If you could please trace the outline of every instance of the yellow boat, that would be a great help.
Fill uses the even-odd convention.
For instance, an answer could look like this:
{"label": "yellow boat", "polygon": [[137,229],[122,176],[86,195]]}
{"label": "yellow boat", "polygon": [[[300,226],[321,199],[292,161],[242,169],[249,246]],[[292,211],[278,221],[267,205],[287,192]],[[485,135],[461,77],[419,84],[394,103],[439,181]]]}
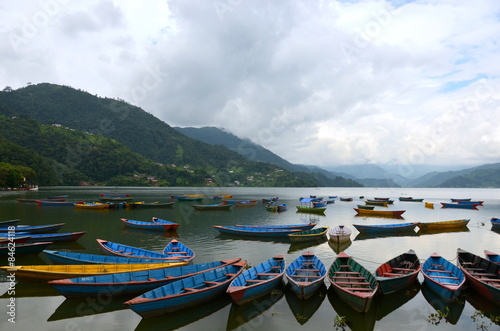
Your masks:
{"label": "yellow boat", "polygon": [[81,209],[107,209],[111,206],[109,204],[99,203],[79,203],[75,204],[75,207]]}
{"label": "yellow boat", "polygon": [[434,208],[434,203],[426,202],[424,204],[426,208],[432,208],[430,209]]}
{"label": "yellow boat", "polygon": [[98,265],[94,264],[80,265],[42,265],[6,266],[0,267],[0,269],[10,274],[15,272],[15,279],[24,280],[40,282],[46,282],[52,280],[98,275],[137,271],[149,270],[162,268],[183,266],[189,264],[186,262],[170,262],[168,263],[127,264],[114,264]]}
{"label": "yellow boat", "polygon": [[461,219],[459,220],[444,221],[432,222],[420,222],[418,226],[419,227],[419,231],[427,231],[441,229],[452,229],[466,227],[470,220],[471,219]]}

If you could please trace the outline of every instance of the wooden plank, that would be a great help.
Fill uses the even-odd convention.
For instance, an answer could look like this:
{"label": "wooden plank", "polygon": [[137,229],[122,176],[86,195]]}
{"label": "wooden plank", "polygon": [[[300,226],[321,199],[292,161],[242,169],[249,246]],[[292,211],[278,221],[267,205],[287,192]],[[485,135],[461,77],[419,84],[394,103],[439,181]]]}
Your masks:
{"label": "wooden plank", "polygon": [[343,285],[355,285],[368,286],[372,284],[368,282],[335,282],[336,284]]}
{"label": "wooden plank", "polygon": [[260,276],[275,276],[281,274],[279,273],[258,273],[255,275]]}
{"label": "wooden plank", "polygon": [[352,276],[334,276],[331,278],[336,279],[353,279],[366,280],[366,277]]}
{"label": "wooden plank", "polygon": [[259,282],[263,282],[267,280],[259,279],[252,279],[250,280],[246,280],[246,282],[257,282],[255,283]]}
{"label": "wooden plank", "polygon": [[212,284],[213,285],[220,284],[220,282],[210,281],[204,281],[205,284]]}
{"label": "wooden plank", "polygon": [[338,272],[334,272],[334,274],[361,274],[360,272],[356,272],[342,271],[336,271]]}
{"label": "wooden plank", "polygon": [[289,275],[289,277],[296,278],[321,278],[321,276],[313,275]]}
{"label": "wooden plank", "polygon": [[432,269],[428,269],[424,271],[427,272],[431,272],[446,273],[452,273],[452,271],[446,270],[438,270]]}
{"label": "wooden plank", "polygon": [[373,291],[373,289],[371,288],[351,288],[347,287],[347,288],[344,287],[343,289],[354,292],[358,291],[362,292],[366,292]]}
{"label": "wooden plank", "polygon": [[319,272],[319,270],[317,269],[294,269],[295,271],[299,271],[314,272]]}
{"label": "wooden plank", "polygon": [[429,277],[433,278],[448,279],[452,279],[459,280],[459,278],[457,277],[445,276],[433,275],[429,275]]}

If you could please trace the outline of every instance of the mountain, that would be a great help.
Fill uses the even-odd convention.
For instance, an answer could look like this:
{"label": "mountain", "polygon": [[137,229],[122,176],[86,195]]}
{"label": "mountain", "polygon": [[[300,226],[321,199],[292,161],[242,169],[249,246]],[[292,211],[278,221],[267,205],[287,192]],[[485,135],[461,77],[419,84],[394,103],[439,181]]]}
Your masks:
{"label": "mountain", "polygon": [[329,168],[326,169],[342,173],[346,173],[352,176],[354,176],[355,180],[359,182],[365,186],[374,187],[397,187],[404,186],[408,180],[404,177],[385,170],[381,167],[377,165],[371,164],[359,164],[357,165],[341,166]]}
{"label": "mountain", "polygon": [[437,172],[430,173],[415,179],[409,182],[413,187],[500,187],[500,171],[500,163],[494,163],[455,171]]}

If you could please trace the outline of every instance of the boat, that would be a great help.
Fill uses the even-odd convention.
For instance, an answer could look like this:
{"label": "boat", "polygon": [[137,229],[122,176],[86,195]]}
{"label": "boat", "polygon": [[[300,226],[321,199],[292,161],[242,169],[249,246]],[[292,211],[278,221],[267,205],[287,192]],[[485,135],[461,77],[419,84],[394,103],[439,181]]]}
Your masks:
{"label": "boat", "polygon": [[325,211],[327,207],[317,207],[312,203],[317,201],[317,199],[315,198],[302,198],[300,201],[300,205],[296,206],[298,212],[311,213],[324,214]]}
{"label": "boat", "polygon": [[411,286],[416,280],[421,269],[421,265],[415,252],[410,249],[410,250],[397,256],[382,264],[376,269],[375,275],[380,287],[381,292],[384,294],[392,293]]}
{"label": "boat", "polygon": [[227,204],[222,203],[218,204],[209,204],[205,205],[193,204],[192,206],[197,210],[230,210],[232,205],[233,204]]}
{"label": "boat", "polygon": [[287,205],[285,204],[279,204],[279,205],[273,202],[271,202],[266,204],[266,209],[267,211],[276,212],[282,212],[287,210]]}
{"label": "boat", "polygon": [[236,207],[250,207],[257,206],[258,201],[256,200],[240,200],[242,201],[237,201],[235,204]]}
{"label": "boat", "polygon": [[472,204],[483,205],[484,201],[457,201],[458,204]]}
{"label": "boat", "polygon": [[[36,203],[38,202],[36,201],[40,199],[35,199],[21,198],[17,198],[16,200],[20,203]],[[67,199],[53,199],[55,200],[60,201],[64,201]]]}
{"label": "boat", "polygon": [[267,294],[283,283],[283,277],[285,270],[285,259],[283,255],[278,255],[255,266],[245,271],[231,282],[226,292],[237,305],[242,305]]}
{"label": "boat", "polygon": [[56,280],[48,282],[59,292],[67,298],[88,297],[95,297],[105,295],[107,298],[128,295],[137,295],[151,290],[181,279],[193,276],[211,270],[240,262],[240,258],[234,259],[198,264],[147,270],[145,271],[135,271],[116,274],[89,276],[76,278]]}
{"label": "boat", "polygon": [[402,216],[401,215],[407,210],[371,210],[363,209],[353,208],[357,213],[358,215],[363,216],[369,216],[384,217],[397,218],[401,218]]}
{"label": "boat", "polygon": [[328,233],[330,241],[335,242],[341,243],[345,242],[350,241],[350,237],[352,233],[351,229],[343,225],[339,225],[330,229]]}
{"label": "boat", "polygon": [[153,224],[154,223],[159,223],[165,225],[170,225],[170,231],[176,231],[179,226],[179,224],[156,217],[152,217]]}
{"label": "boat", "polygon": [[301,224],[281,225],[234,225],[237,227],[258,228],[256,229],[295,229],[303,231],[312,229],[317,224],[315,223],[303,223],[305,224]]}
{"label": "boat", "polygon": [[354,224],[353,225],[359,232],[364,233],[392,233],[409,232],[414,231],[415,227],[420,223],[418,222],[412,222],[408,223],[390,224],[385,224],[381,225],[375,224],[368,225]]}
{"label": "boat", "polygon": [[12,238],[17,238],[22,237],[29,236],[28,242],[49,242],[47,241],[53,242],[58,241],[56,242],[65,241],[76,241],[87,232],[83,231],[81,232],[59,233],[37,234],[32,234],[21,232],[17,232],[15,236],[8,236],[4,231],[4,235],[0,233],[0,240],[7,237]]}
{"label": "boat", "polygon": [[9,253],[14,253],[16,257],[19,256],[33,255],[37,255],[40,253],[50,245],[53,243],[51,242],[44,242],[24,243],[20,243],[16,242],[15,244],[4,243],[0,243],[0,257],[10,256]]}
{"label": "boat", "polygon": [[469,204],[451,203],[447,203],[441,202],[442,208],[452,208],[471,209],[477,209],[477,206],[480,204]]}
{"label": "boat", "polygon": [[204,199],[204,195],[180,195],[178,196],[171,196],[171,198],[180,201],[200,201]]}
{"label": "boat", "polygon": [[119,198],[128,197],[131,195],[129,194],[122,194],[118,193],[112,194],[104,194],[102,193],[98,195],[103,198]]}
{"label": "boat", "polygon": [[101,210],[108,209],[110,208],[110,204],[102,203],[75,203],[74,206],[79,209],[84,209]]}
{"label": "boat", "polygon": [[365,205],[379,206],[388,207],[389,201],[381,200],[365,200]]}
{"label": "boat", "polygon": [[329,227],[327,226],[325,227],[321,227],[294,233],[288,235],[288,237],[292,243],[296,242],[317,241],[322,240],[327,238],[327,234]]}
{"label": "boat", "polygon": [[10,237],[11,238],[0,239],[0,244],[5,244],[12,243],[19,244],[26,243],[30,236],[27,236],[23,237],[18,237],[14,238]]}
{"label": "boat", "polygon": [[496,264],[500,264],[500,255],[496,253],[492,252],[488,250],[484,250],[484,252],[486,259],[490,261],[495,263]]}
{"label": "boat", "polygon": [[429,208],[433,209],[434,207],[434,203],[428,202],[424,202],[424,206],[427,208]]}
{"label": "boat", "polygon": [[463,219],[459,220],[444,221],[430,222],[420,222],[418,226],[419,227],[419,231],[429,231],[441,229],[453,229],[467,227],[468,222],[469,224],[470,219]]}
{"label": "boat", "polygon": [[8,220],[0,221],[0,226],[9,226],[18,224],[20,221],[20,219],[15,219],[11,220]]}
{"label": "boat", "polygon": [[8,231],[23,232],[32,234],[33,233],[39,233],[52,232],[52,231],[56,232],[60,229],[66,224],[64,223],[60,223],[56,224],[42,225],[37,226],[19,225],[4,226],[0,225],[0,232]]}
{"label": "boat", "polygon": [[100,247],[104,252],[105,254],[125,257],[140,258],[144,258],[160,260],[171,261],[183,261],[188,259],[191,260],[191,256],[180,256],[182,255],[174,256],[168,255],[135,247],[112,242],[100,239],[96,239]]}
{"label": "boat", "polygon": [[424,282],[435,292],[441,296],[444,300],[449,301],[456,299],[459,295],[465,284],[466,279],[464,273],[462,270],[447,260],[436,253],[434,253],[422,264],[422,273],[424,277]]}
{"label": "boat", "polygon": [[166,262],[164,263],[136,264],[121,264],[99,265],[32,265],[10,266],[4,266],[0,267],[4,271],[15,274],[16,280],[22,280],[46,282],[51,280],[90,276],[95,275],[119,273],[135,271],[145,271],[151,269],[180,266],[186,264],[186,262]]}
{"label": "boat", "polygon": [[468,284],[485,299],[498,305],[500,301],[500,265],[469,252],[459,248],[457,250],[457,256],[458,260],[457,263],[465,275]]}
{"label": "boat", "polygon": [[334,261],[328,271],[328,278],[335,293],[345,302],[355,310],[359,312],[367,312],[370,308],[372,302],[378,290],[379,286],[375,276],[351,257],[342,251]]}
{"label": "boat", "polygon": [[72,207],[76,204],[82,204],[85,202],[83,201],[66,201],[46,200],[38,200],[36,201],[39,205],[44,206],[72,206]]}
{"label": "boat", "polygon": [[148,203],[144,202],[132,202],[128,204],[129,207],[136,208],[171,208],[176,203],[174,202],[159,202],[157,201],[155,202]]}
{"label": "boat", "polygon": [[424,199],[423,198],[419,199],[421,198],[405,197],[399,197],[399,201],[414,202],[422,202]]}
{"label": "boat", "polygon": [[262,202],[265,203],[274,202],[279,200],[279,197],[273,197],[271,198],[262,198]]}
{"label": "boat", "polygon": [[346,202],[353,201],[353,198],[349,197],[340,197],[339,200],[342,201]]}
{"label": "boat", "polygon": [[211,270],[167,284],[163,286],[144,293],[139,296],[125,302],[135,312],[143,317],[149,317],[177,311],[204,303],[224,294],[230,284],[241,275],[246,265],[246,261],[239,261],[239,262]]}
{"label": "boat", "polygon": [[500,219],[496,218],[491,218],[490,222],[492,226],[492,230],[500,231]]}
{"label": "boat", "polygon": [[67,251],[43,250],[45,254],[53,264],[117,264],[140,263],[161,263],[165,260],[157,259],[141,258],[133,257],[129,257],[106,255],[90,254]]}
{"label": "boat", "polygon": [[234,196],[232,195],[214,195],[213,198],[215,200],[219,200],[224,198],[225,199],[231,198]]}
{"label": "boat", "polygon": [[[150,222],[133,220],[121,218],[121,222],[126,226],[133,228],[144,230],[161,231],[173,231],[177,229],[179,225],[176,223],[166,221],[164,222]],[[164,223],[167,222],[169,223]]]}
{"label": "boat", "polygon": [[122,203],[131,201],[133,198],[128,196],[124,197],[118,196],[115,196],[111,197],[101,197],[97,199],[101,202],[110,203]]}
{"label": "boat", "polygon": [[239,235],[248,236],[271,237],[287,237],[289,234],[301,232],[302,230],[298,229],[288,228],[258,228],[254,227],[232,226],[222,226],[214,225],[215,229],[224,234]]}
{"label": "boat", "polygon": [[172,239],[167,246],[163,249],[163,254],[168,256],[175,257],[182,259],[182,261],[190,262],[194,259],[195,255],[195,252],[193,251],[188,247],[177,240],[176,239]]}
{"label": "boat", "polygon": [[469,198],[451,198],[450,200],[453,202],[463,202],[470,201],[473,199]]}
{"label": "boat", "polygon": [[290,289],[301,299],[306,300],[316,293],[320,287],[324,285],[324,279],[326,276],[326,269],[322,261],[310,251],[307,251],[297,258],[286,268],[285,277],[287,278]]}
{"label": "boat", "polygon": [[376,205],[357,205],[357,208],[360,209],[374,210],[375,206]]}

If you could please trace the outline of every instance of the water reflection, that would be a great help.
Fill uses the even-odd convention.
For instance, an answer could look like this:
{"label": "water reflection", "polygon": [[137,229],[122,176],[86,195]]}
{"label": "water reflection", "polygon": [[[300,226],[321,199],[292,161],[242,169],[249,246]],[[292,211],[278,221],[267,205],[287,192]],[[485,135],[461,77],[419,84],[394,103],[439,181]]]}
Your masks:
{"label": "water reflection", "polygon": [[348,241],[344,242],[334,242],[330,240],[328,242],[329,246],[333,249],[335,253],[339,254],[341,252],[345,251],[352,243],[353,242],[349,239]]}
{"label": "water reflection", "polygon": [[65,299],[47,320],[48,321],[53,321],[85,316],[93,315],[111,312],[126,309],[129,307],[123,303],[130,298],[124,297],[114,300],[108,296],[105,295],[100,297],[94,298]]}
{"label": "water reflection", "polygon": [[379,321],[397,309],[401,307],[416,296],[419,293],[421,286],[420,282],[416,279],[414,283],[407,288],[388,294],[380,295],[376,298],[374,304],[378,307],[377,314],[377,320]]}
{"label": "water reflection", "polygon": [[253,236],[239,235],[223,234],[219,234],[216,238],[216,239],[223,240],[244,240],[255,241],[268,242],[281,243],[285,243],[289,244],[290,240],[286,237],[265,237]]}
{"label": "water reflection", "polygon": [[166,238],[179,238],[177,231],[156,231],[146,230],[136,229],[128,227],[123,227],[121,230],[122,233],[134,234],[145,235],[151,235]]}
{"label": "water reflection", "polygon": [[448,301],[444,299],[437,293],[430,288],[425,281],[424,282],[421,288],[421,292],[428,303],[436,310],[437,314],[431,314],[429,321],[431,323],[437,325],[443,317],[448,323],[455,325],[458,321],[464,308],[465,304],[465,298],[461,295],[457,298],[451,301]]}
{"label": "water reflection", "polygon": [[45,283],[20,282],[17,282],[15,286],[15,294],[13,295],[9,294],[9,290],[0,296],[0,299],[6,299],[12,297],[18,298],[33,297],[43,297],[60,296],[59,292],[57,291],[51,286]]}
{"label": "water reflection", "polygon": [[297,251],[303,250],[307,248],[317,246],[323,243],[328,240],[326,237],[322,237],[324,238],[316,239],[311,241],[303,242],[292,243],[288,249],[288,253],[290,254]]}
{"label": "water reflection", "polygon": [[137,326],[135,330],[174,330],[190,324],[215,313],[231,303],[230,297],[226,295],[222,295],[206,304],[196,306],[188,309],[184,309],[173,313],[169,313],[149,318],[143,318]]}
{"label": "water reflection", "polygon": [[376,321],[377,313],[377,309],[376,305],[372,304],[369,310],[365,313],[361,313],[353,309],[349,304],[345,303],[339,295],[330,287],[327,292],[328,299],[339,317],[336,319],[338,328],[343,329],[345,328],[345,324],[353,331],[370,331],[374,330]]}
{"label": "water reflection", "polygon": [[466,227],[462,227],[464,228],[450,229],[438,229],[430,230],[432,229],[426,230],[419,229],[417,232],[419,235],[430,235],[444,233],[452,233],[457,232],[455,233],[462,232],[470,232],[470,229]]}
{"label": "water reflection", "polygon": [[[477,310],[472,317],[475,321],[477,325],[483,325],[480,320],[483,316],[489,319],[491,324],[500,325],[500,306],[495,304],[488,300],[486,300],[474,290],[468,287],[465,292],[465,296],[467,301],[471,306]],[[478,331],[481,327],[477,327]]]}
{"label": "water reflection", "polygon": [[240,306],[233,303],[229,315],[227,325],[227,330],[233,330],[245,324],[250,322],[251,325],[262,324],[260,323],[255,323],[254,319],[262,314],[270,308],[280,300],[284,295],[284,286],[282,285],[275,289],[265,296]]}
{"label": "water reflection", "polygon": [[415,237],[420,235],[414,231],[406,231],[408,232],[394,233],[379,233],[381,234],[373,233],[360,233],[356,236],[354,240],[356,241],[363,240],[380,238],[395,237]]}
{"label": "water reflection", "polygon": [[327,288],[324,283],[317,292],[312,296],[306,300],[302,300],[294,294],[292,290],[287,285],[285,288],[285,297],[291,311],[299,324],[303,325],[311,318],[321,305],[325,298],[327,294]]}

